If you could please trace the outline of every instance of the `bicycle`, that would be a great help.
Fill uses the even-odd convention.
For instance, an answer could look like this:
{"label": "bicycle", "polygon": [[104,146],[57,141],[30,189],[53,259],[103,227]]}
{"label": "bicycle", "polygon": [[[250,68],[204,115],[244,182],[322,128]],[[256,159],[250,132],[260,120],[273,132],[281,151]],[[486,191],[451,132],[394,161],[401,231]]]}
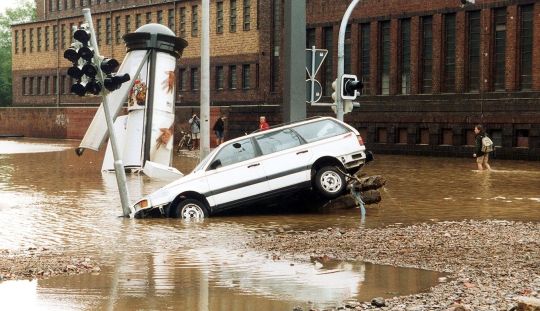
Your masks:
{"label": "bicycle", "polygon": [[180,131],[181,138],[178,144],[177,151],[177,153],[179,153],[181,149],[186,148],[189,150],[192,150],[193,148],[193,144],[192,135],[189,133],[184,131]]}

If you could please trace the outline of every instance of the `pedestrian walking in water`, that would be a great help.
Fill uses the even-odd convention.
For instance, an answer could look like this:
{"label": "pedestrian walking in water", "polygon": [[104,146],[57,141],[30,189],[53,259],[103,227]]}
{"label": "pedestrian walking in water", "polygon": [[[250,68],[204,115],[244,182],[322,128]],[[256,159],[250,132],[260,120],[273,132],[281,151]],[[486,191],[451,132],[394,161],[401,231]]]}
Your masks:
{"label": "pedestrian walking in water", "polygon": [[199,148],[200,128],[200,120],[197,114],[193,114],[193,115],[189,120],[189,121],[193,143],[193,149],[197,149]]}
{"label": "pedestrian walking in water", "polygon": [[475,152],[473,155],[476,159],[477,166],[479,171],[485,170],[492,170],[488,162],[489,160],[489,153],[493,150],[492,144],[493,144],[485,132],[482,125],[479,124],[475,126],[474,131],[476,135],[475,140]]}
{"label": "pedestrian walking in water", "polygon": [[216,137],[216,146],[219,146],[224,140],[224,121],[225,117],[222,115],[220,115],[218,119],[216,121],[213,127]]}

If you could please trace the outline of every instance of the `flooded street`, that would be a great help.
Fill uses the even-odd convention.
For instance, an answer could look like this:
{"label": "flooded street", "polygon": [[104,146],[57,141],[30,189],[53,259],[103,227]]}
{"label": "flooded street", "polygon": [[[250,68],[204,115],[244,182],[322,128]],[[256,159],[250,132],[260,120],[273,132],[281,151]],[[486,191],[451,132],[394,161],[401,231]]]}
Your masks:
{"label": "flooded street", "polygon": [[[225,242],[246,240],[254,233],[312,231],[327,228],[381,227],[398,223],[405,224],[451,220],[476,219],[498,219],[540,222],[540,163],[491,160],[493,172],[476,172],[474,159],[375,155],[375,161],[364,170],[371,175],[383,175],[387,180],[381,204],[368,208],[366,219],[362,224],[359,209],[278,214],[256,214],[213,217],[199,223],[187,223],[174,219],[151,219],[135,220],[118,217],[122,212],[114,174],[100,172],[103,153],[87,151],[79,159],[73,150],[79,141],[19,139],[1,139],[0,147],[0,249],[26,249],[32,247],[45,247],[92,258],[101,263],[101,272],[96,274],[54,277],[46,280],[0,282],[0,299],[3,307],[33,310],[290,310],[297,306],[333,306],[349,299],[366,300],[379,296],[388,297],[425,291],[437,283],[440,273],[416,269],[401,268],[357,262],[300,263],[273,259],[262,253],[227,247]],[[160,187],[165,183],[128,173],[128,185],[131,201]],[[198,160],[176,156],[174,166],[184,173],[188,173]]]}

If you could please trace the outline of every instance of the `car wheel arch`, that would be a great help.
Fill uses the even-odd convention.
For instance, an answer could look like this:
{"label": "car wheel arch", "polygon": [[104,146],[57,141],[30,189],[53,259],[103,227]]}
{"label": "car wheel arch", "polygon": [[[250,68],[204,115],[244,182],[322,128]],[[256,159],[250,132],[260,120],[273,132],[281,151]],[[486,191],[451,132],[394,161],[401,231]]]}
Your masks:
{"label": "car wheel arch", "polygon": [[344,166],[343,165],[339,160],[334,157],[329,156],[325,156],[318,159],[314,162],[311,168],[311,175],[312,181],[315,176],[317,172],[317,171],[326,166],[335,166],[343,170],[344,170]]}
{"label": "car wheel arch", "polygon": [[209,214],[211,214],[211,211],[209,203],[204,195],[201,194],[197,192],[189,191],[190,192],[185,192],[178,195],[174,199],[169,206],[168,216],[170,217],[172,216],[174,212],[174,208],[182,201],[188,199],[194,199],[199,201],[204,204],[205,204]]}

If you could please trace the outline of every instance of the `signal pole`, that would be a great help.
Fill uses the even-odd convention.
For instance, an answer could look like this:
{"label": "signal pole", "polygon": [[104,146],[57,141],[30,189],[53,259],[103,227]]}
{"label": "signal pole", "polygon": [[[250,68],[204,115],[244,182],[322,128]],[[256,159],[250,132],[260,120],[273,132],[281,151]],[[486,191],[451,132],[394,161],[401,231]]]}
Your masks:
{"label": "signal pole", "polygon": [[336,95],[336,113],[337,119],[343,121],[344,114],[343,101],[341,94],[342,87],[341,83],[342,77],[344,73],[344,51],[345,35],[348,22],[350,16],[353,10],[360,0],[353,0],[347,9],[341,22],[338,39],[338,54],[337,81],[336,90],[340,90]]}
{"label": "signal pole", "polygon": [[[116,138],[113,121],[109,106],[107,102],[107,95],[103,89],[103,106],[113,154],[115,171],[120,197],[123,212],[123,216],[128,217],[132,211],[129,199],[125,170],[122,160],[119,154],[119,149]],[[99,68],[101,64],[101,60],[95,35],[90,9],[88,8],[84,8],[83,13],[85,21],[88,25],[91,34],[90,39],[95,52],[94,57],[94,61]],[[98,69],[98,77],[100,82],[103,83],[104,79],[102,69]]]}
{"label": "signal pole", "polygon": [[201,160],[210,153],[210,46],[209,21],[210,17],[209,0],[202,0],[201,48],[201,82],[200,105],[200,127],[201,131],[200,144],[200,158]]}

